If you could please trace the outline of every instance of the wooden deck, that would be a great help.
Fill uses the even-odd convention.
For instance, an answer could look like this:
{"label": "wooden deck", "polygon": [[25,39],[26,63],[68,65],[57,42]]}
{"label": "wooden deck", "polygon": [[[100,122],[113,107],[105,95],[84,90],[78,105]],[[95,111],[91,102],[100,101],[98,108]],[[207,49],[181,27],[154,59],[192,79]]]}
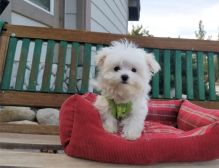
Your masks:
{"label": "wooden deck", "polygon": [[[131,168],[144,167],[146,166],[128,165],[123,165],[102,163],[75,158],[70,157],[65,154],[62,149],[58,135],[40,135],[28,134],[6,133],[0,133],[0,167],[14,167],[19,168],[17,167],[41,168],[88,168],[86,167],[93,168],[124,168],[126,167]],[[181,168],[185,167],[190,168],[200,168],[204,167],[213,168],[219,168],[219,160],[214,160],[212,161],[204,162],[182,163],[166,163],[158,164],[147,166],[149,168]],[[58,153],[44,153],[39,151],[42,149],[50,149],[48,150],[58,149]]]}
{"label": "wooden deck", "polygon": [[[28,151],[21,151],[7,150],[1,149],[0,152],[0,167],[25,167],[38,168],[88,168],[86,167],[93,168],[126,168],[124,167],[130,168],[145,167],[147,166],[127,165],[109,164],[108,164],[85,160],[76,158],[72,158],[64,154],[56,154],[40,153]],[[213,168],[218,168],[219,166],[219,160],[215,160],[213,161],[204,162],[184,163],[171,163],[157,164],[148,166],[146,167],[148,168],[200,168],[206,168],[204,167]]]}

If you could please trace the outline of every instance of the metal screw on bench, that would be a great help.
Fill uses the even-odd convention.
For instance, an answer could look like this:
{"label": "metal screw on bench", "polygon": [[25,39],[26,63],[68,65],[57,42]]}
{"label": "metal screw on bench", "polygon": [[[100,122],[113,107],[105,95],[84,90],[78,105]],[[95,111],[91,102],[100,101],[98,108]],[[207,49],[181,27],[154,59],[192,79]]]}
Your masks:
{"label": "metal screw on bench", "polygon": [[15,37],[17,35],[15,33],[11,33],[11,37]]}

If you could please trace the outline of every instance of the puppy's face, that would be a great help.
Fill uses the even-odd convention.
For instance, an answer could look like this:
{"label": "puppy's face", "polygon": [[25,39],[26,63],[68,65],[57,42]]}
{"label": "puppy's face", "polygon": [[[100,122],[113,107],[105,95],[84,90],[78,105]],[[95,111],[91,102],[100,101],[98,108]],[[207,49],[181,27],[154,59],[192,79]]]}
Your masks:
{"label": "puppy's face", "polygon": [[153,55],[147,53],[142,49],[136,48],[132,43],[128,43],[126,40],[122,42],[114,42],[111,47],[104,48],[97,54],[96,60],[97,66],[99,70],[98,79],[99,84],[102,90],[106,94],[111,95],[110,97],[116,96],[125,97],[128,99],[133,96],[139,94],[145,93],[146,90],[150,89],[148,84],[150,80],[153,73],[157,72],[160,68],[159,64],[154,59]]}

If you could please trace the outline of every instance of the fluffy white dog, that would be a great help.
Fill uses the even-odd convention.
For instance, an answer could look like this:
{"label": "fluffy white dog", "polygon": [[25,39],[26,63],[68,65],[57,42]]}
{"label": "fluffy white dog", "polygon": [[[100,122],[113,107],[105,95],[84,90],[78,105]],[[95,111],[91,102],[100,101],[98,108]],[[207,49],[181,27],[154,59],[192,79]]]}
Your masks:
{"label": "fluffy white dog", "polygon": [[97,54],[96,59],[96,64],[99,71],[96,84],[101,90],[101,95],[98,96],[94,104],[99,111],[103,124],[104,129],[110,133],[114,133],[118,131],[118,128],[122,128],[122,136],[129,140],[134,140],[140,137],[144,126],[144,121],[146,117],[148,110],[147,106],[148,94],[151,88],[149,83],[153,74],[159,71],[160,67],[153,55],[146,52],[142,49],[136,47],[136,45],[126,40],[122,40],[120,41],[114,41],[110,47],[106,47],[101,49]]}

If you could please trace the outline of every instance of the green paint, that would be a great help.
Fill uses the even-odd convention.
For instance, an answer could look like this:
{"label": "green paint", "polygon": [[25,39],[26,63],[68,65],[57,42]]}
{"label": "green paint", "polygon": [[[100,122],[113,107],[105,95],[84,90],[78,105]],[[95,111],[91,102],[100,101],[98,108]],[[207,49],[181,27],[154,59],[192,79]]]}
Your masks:
{"label": "green paint", "polygon": [[63,89],[64,77],[65,70],[66,60],[66,54],[67,46],[67,42],[63,41],[61,41],[59,45],[60,45],[59,50],[60,48],[58,59],[58,67],[56,77],[55,88],[55,92],[63,93]]}
{"label": "green paint", "polygon": [[192,51],[187,51],[186,54],[186,87],[187,97],[188,99],[192,99],[194,98],[193,83],[193,76],[192,61]]}
{"label": "green paint", "polygon": [[4,21],[0,19],[0,35],[2,32],[3,28],[5,24],[5,22]]}
{"label": "green paint", "polygon": [[35,39],[35,44],[33,56],[31,71],[29,81],[28,90],[31,91],[36,91],[37,80],[39,68],[40,60],[41,53],[42,47],[42,42],[43,44],[42,40],[37,39],[36,41]]}
{"label": "green paint", "polygon": [[29,51],[30,39],[23,39],[21,51],[19,63],[17,74],[15,88],[15,90],[23,90],[23,88],[25,76],[26,67],[28,54]]}
{"label": "green paint", "polygon": [[45,64],[44,72],[43,77],[42,86],[41,91],[45,92],[49,92],[50,90],[50,84],[51,76],[52,66],[54,54],[54,51],[55,41],[51,40],[48,40],[47,50]]}
{"label": "green paint", "polygon": [[[152,80],[152,97],[155,98],[159,98],[159,73],[157,73],[153,75]],[[159,54],[159,49],[154,49],[153,52],[154,55],[156,60],[157,60],[158,63],[159,61],[159,56],[160,52]]]}
{"label": "green paint", "polygon": [[82,78],[81,93],[86,93],[88,91],[89,83],[90,70],[91,58],[91,46],[92,48],[91,44],[87,44],[87,42],[84,47],[83,65],[83,74]]}
{"label": "green paint", "polygon": [[9,89],[10,85],[12,72],[14,59],[15,55],[16,48],[17,44],[17,38],[11,37],[9,41],[9,45],[8,46],[6,58],[4,71],[2,80],[1,87],[4,91],[5,90]]}
{"label": "green paint", "polygon": [[209,52],[208,55],[208,70],[209,86],[209,99],[212,100],[216,100],[215,84],[215,71],[214,58],[214,54],[211,52]]}
{"label": "green paint", "polygon": [[77,79],[78,63],[80,51],[80,44],[75,42],[73,43],[72,44],[72,53],[71,58],[70,71],[69,82],[68,93],[75,93],[77,92],[76,87],[77,83]]}
{"label": "green paint", "polygon": [[164,73],[164,98],[170,98],[170,50],[164,50],[164,71],[163,69]]}
{"label": "green paint", "polygon": [[197,69],[198,85],[198,96],[199,100],[205,100],[205,93],[204,78],[204,73],[203,58],[203,52],[198,52],[197,55]]}
{"label": "green paint", "polygon": [[181,52],[177,50],[175,53],[175,98],[180,99],[182,98],[182,67],[181,56]]}

